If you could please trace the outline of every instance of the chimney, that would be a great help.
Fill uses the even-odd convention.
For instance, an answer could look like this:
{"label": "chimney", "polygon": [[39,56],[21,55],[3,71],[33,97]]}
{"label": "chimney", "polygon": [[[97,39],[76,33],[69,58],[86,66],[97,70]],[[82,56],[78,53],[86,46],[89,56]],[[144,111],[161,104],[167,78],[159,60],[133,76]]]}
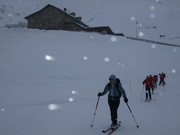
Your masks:
{"label": "chimney", "polygon": [[74,12],[73,12],[69,14],[73,16],[75,17],[76,13]]}
{"label": "chimney", "polygon": [[64,8],[64,11],[67,12],[67,10],[68,9]]}
{"label": "chimney", "polygon": [[79,21],[83,20],[82,19],[82,17],[74,17]]}

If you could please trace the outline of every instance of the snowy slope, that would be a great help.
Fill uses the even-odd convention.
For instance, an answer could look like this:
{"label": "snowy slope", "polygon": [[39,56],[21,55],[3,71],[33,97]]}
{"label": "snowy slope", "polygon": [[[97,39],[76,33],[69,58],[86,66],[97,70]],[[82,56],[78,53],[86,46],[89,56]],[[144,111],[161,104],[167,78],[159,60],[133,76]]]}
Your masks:
{"label": "snowy slope", "polygon": [[[45,135],[54,134],[52,135],[64,134],[68,135],[87,134],[101,134],[101,129],[105,128],[110,124],[109,109],[107,105],[106,97],[101,97],[94,125],[92,129],[90,127],[97,98],[97,93],[103,89],[108,80],[109,75],[113,73],[120,77],[129,99],[129,103],[141,128],[137,129],[133,120],[126,106],[122,101],[119,111],[119,116],[123,123],[122,127],[114,134],[144,134],[148,135],[155,134],[162,134],[167,135],[171,133],[175,135],[180,133],[177,125],[180,124],[179,116],[180,110],[178,106],[179,100],[179,86],[178,88],[180,66],[178,62],[179,57],[179,48],[156,46],[152,48],[150,44],[141,43],[137,44],[124,38],[98,35],[98,34],[79,33],[54,31],[20,30],[13,30],[1,29],[1,36],[1,52],[0,56],[1,66],[0,104],[1,112],[0,132],[4,135],[24,134],[29,135],[37,135],[41,134]],[[154,96],[152,103],[144,103],[144,92],[143,95],[143,100],[141,100],[142,88],[142,82],[146,75],[153,74],[157,74],[163,71],[168,74],[167,85],[164,91],[161,87],[157,90],[156,101]],[[115,42],[111,39],[117,39]]]}
{"label": "snowy slope", "polygon": [[[180,66],[178,61],[180,57],[180,52],[179,48],[163,46],[130,40],[122,37],[105,36],[94,33],[34,30],[20,29],[11,29],[1,28],[0,31],[0,109],[0,135],[7,135],[83,135],[102,134],[101,130],[109,126],[111,122],[107,102],[107,96],[101,97],[95,119],[93,128],[90,128],[97,99],[97,93],[102,90],[107,82],[110,74],[115,74],[120,78],[129,100],[129,104],[140,127],[138,130],[126,105],[122,99],[119,111],[119,118],[122,122],[122,127],[113,134],[118,135],[118,134],[131,135],[167,135],[171,134],[175,135],[179,135],[180,116],[179,118],[180,110],[179,106],[180,100],[179,84],[180,76],[179,72]],[[164,71],[167,75],[166,81],[167,85],[165,88],[161,87],[158,88],[152,102],[148,103],[144,103],[145,91],[142,97],[142,82],[147,75],[160,73]],[[46,5],[46,1],[28,1],[22,0],[20,1],[2,1],[3,4],[18,6],[18,2],[22,5],[30,5],[27,7],[20,8],[12,8],[17,10],[21,13],[29,14],[33,11],[40,9],[34,6],[37,2],[40,8]],[[117,6],[118,1],[111,2],[107,0],[105,1],[98,1],[96,7],[99,11],[97,16],[101,16],[107,14],[113,14],[118,9]],[[154,1],[146,3],[144,2],[140,4],[132,2],[135,6],[125,1],[120,1],[124,4],[136,8],[141,5],[149,5],[160,4]],[[176,8],[179,1],[172,1],[167,7],[172,10],[167,10],[167,12],[179,12]],[[57,7],[65,6],[75,10],[76,4],[84,1],[79,0],[77,3],[63,2]],[[126,28],[122,27],[129,36],[132,30],[128,28],[131,22],[133,26],[135,21],[131,21],[129,17],[134,15],[127,16]],[[171,21],[175,24],[172,31],[170,25],[167,33],[171,35],[178,34],[177,25],[172,18]],[[104,23],[103,18],[95,19],[92,25],[100,25]],[[107,25],[109,25],[115,30],[119,30],[115,22],[110,21]],[[162,40],[175,43],[179,43],[179,38],[172,40],[167,38]],[[87,7],[87,14],[91,17],[96,13]],[[83,16],[83,12],[78,7],[77,13]],[[174,19],[178,21],[177,14],[174,13]],[[161,17],[161,19],[168,20],[166,15]],[[163,6],[167,1],[163,1],[159,6]],[[4,18],[3,16],[3,23],[9,23]],[[95,2],[87,2],[87,4],[94,4]],[[28,11],[28,7],[33,9],[32,11]],[[152,34],[156,38],[156,32]],[[52,1],[58,5],[56,0]],[[144,21],[149,20],[145,17]],[[165,23],[162,27],[166,27]],[[83,5],[83,10],[86,9]],[[163,11],[163,8],[158,9]],[[18,17],[13,17],[18,20]]]}

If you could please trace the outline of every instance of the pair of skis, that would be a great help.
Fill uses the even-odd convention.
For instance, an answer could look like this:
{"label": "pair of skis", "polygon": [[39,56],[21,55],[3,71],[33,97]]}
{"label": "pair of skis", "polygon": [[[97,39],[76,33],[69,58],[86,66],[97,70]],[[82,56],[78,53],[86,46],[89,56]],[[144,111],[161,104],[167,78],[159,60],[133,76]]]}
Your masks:
{"label": "pair of skis", "polygon": [[150,102],[152,100],[145,100],[145,102]]}
{"label": "pair of skis", "polygon": [[118,129],[121,125],[121,122],[119,122],[116,127],[112,128],[114,127],[109,127],[108,129],[104,130],[102,130],[103,133],[107,133],[107,135],[112,135],[112,133]]}

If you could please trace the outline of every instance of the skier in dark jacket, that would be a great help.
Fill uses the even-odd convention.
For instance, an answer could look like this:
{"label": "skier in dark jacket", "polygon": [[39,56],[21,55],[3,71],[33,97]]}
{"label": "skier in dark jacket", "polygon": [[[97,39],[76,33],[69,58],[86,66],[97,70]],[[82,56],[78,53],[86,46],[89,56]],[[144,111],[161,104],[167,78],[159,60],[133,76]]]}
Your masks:
{"label": "skier in dark jacket", "polygon": [[111,125],[112,127],[116,127],[117,125],[117,119],[118,113],[117,113],[119,105],[120,105],[120,101],[121,95],[123,96],[125,104],[126,102],[127,104],[128,100],[126,94],[121,84],[119,79],[114,75],[110,75],[109,80],[110,81],[105,87],[103,92],[99,92],[98,95],[99,96],[103,96],[108,92],[109,92],[108,97],[108,102],[110,109],[111,115],[111,119],[112,123]]}

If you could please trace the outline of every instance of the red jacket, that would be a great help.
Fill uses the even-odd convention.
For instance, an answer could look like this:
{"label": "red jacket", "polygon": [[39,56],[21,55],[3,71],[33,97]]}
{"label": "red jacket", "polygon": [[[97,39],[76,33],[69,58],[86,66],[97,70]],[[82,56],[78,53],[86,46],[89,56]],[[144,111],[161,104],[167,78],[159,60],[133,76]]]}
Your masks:
{"label": "red jacket", "polygon": [[145,87],[148,88],[152,87],[152,81],[150,77],[148,77],[143,81],[143,85],[147,86]]}
{"label": "red jacket", "polygon": [[156,83],[158,80],[158,76],[156,74],[154,77],[153,75],[152,81]]}

